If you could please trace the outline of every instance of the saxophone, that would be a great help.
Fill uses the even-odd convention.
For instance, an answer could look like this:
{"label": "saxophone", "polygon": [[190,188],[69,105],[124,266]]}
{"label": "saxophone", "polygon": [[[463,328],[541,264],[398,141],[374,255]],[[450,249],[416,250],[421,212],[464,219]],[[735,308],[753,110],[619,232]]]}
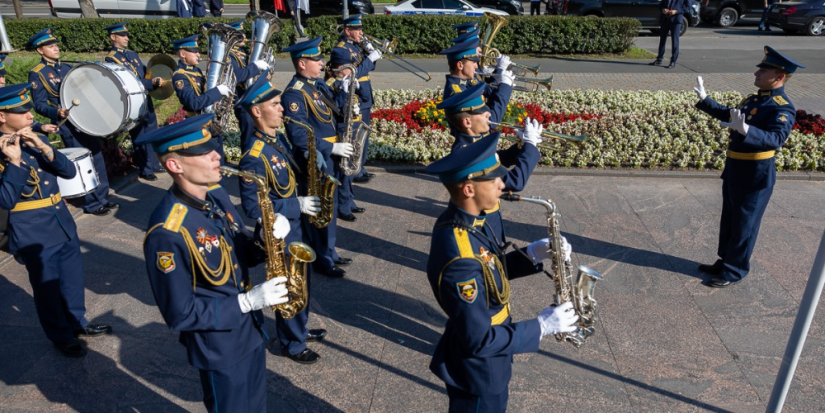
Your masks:
{"label": "saxophone", "polygon": [[[282,24],[278,17],[271,13],[264,11],[251,11],[246,15],[246,20],[251,21],[252,45],[248,59],[248,64],[252,64],[257,60],[264,60],[269,68],[275,67],[275,57],[272,49],[268,44],[272,35],[282,30]],[[252,86],[259,76],[256,76],[246,81],[246,87]]]}
{"label": "saxophone", "polygon": [[337,186],[341,185],[340,181],[328,174],[324,174],[317,166],[317,155],[315,137],[312,127],[304,123],[284,115],[283,120],[285,124],[292,123],[305,129],[308,133],[307,142],[307,178],[308,188],[307,195],[319,197],[321,204],[321,211],[315,216],[309,216],[308,221],[317,228],[325,228],[332,220],[334,211],[335,190]]}
{"label": "saxophone", "polygon": [[215,113],[215,118],[211,124],[210,131],[214,137],[221,134],[227,129],[228,122],[233,113],[234,95],[236,79],[233,67],[229,62],[229,53],[235,46],[243,40],[243,35],[232,27],[221,23],[209,24],[211,23],[201,24],[200,29],[204,37],[208,38],[208,59],[204,92],[220,85],[225,85],[231,91],[229,95],[204,109],[202,113]]}
{"label": "saxophone", "polygon": [[364,148],[370,128],[362,122],[359,123],[358,128],[353,136],[354,116],[355,93],[356,89],[355,84],[356,69],[354,65],[348,64],[332,70],[335,72],[339,72],[345,69],[350,69],[350,84],[347,96],[344,117],[345,129],[340,139],[341,143],[350,143],[353,147],[353,154],[347,158],[342,157],[339,162],[339,166],[346,176],[352,176],[358,174],[362,168],[363,160]]}
{"label": "saxophone", "polygon": [[561,341],[567,341],[577,348],[581,347],[589,337],[595,333],[595,326],[598,316],[598,307],[594,295],[595,284],[602,279],[602,275],[594,270],[582,265],[578,266],[578,272],[574,283],[572,272],[572,264],[565,259],[560,240],[561,238],[559,220],[560,216],[557,212],[554,202],[536,197],[524,197],[510,192],[501,196],[503,200],[514,202],[520,201],[539,204],[545,207],[548,231],[549,236],[553,241],[550,246],[552,265],[552,276],[555,286],[555,305],[572,301],[574,310],[579,317],[577,324],[578,328],[575,332],[556,334],[556,340]]}
{"label": "saxophone", "polygon": [[306,273],[306,265],[316,260],[315,252],[306,244],[299,242],[291,242],[287,248],[292,260],[284,253],[285,241],[275,238],[271,230],[276,220],[275,214],[269,194],[269,188],[266,178],[256,174],[221,165],[220,170],[225,176],[234,175],[249,179],[257,184],[257,192],[258,202],[262,215],[261,219],[262,235],[265,244],[264,249],[266,253],[266,280],[278,277],[287,277],[288,302],[272,306],[273,311],[278,311],[284,319],[290,319],[305,309],[308,303],[308,291]]}

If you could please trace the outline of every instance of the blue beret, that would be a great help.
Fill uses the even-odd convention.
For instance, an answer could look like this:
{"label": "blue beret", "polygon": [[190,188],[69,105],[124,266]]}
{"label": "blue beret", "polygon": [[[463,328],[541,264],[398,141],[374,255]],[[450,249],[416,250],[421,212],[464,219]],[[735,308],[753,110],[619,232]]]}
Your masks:
{"label": "blue beret", "polygon": [[198,35],[193,35],[188,37],[171,41],[170,43],[176,51],[182,49],[198,49],[197,40],[198,42]]}
{"label": "blue beret", "polygon": [[480,83],[450,97],[444,100],[436,106],[436,109],[443,109],[448,114],[467,112],[474,114],[483,113],[490,110],[486,105],[483,97],[483,93],[486,87],[486,83],[480,81]]}
{"label": "blue beret", "polygon": [[362,28],[362,21],[363,17],[361,14],[355,15],[342,20],[342,25],[347,28],[356,28],[354,29]]}
{"label": "blue beret", "polygon": [[0,76],[5,76],[7,73],[4,61],[7,56],[8,55],[0,55]]}
{"label": "blue beret", "polygon": [[460,35],[465,33],[476,29],[479,23],[478,21],[472,21],[474,22],[470,22],[454,25],[453,24],[452,28],[457,30],[458,34]]}
{"label": "blue beret", "polygon": [[46,28],[33,36],[29,39],[26,45],[26,49],[33,50],[39,47],[57,43],[57,39],[53,35],[53,28]]}
{"label": "blue beret", "polygon": [[284,52],[289,52],[292,59],[304,58],[308,58],[316,60],[319,60],[323,58],[321,54],[320,47],[323,37],[317,37],[317,38],[298,43],[283,49]]}
{"label": "blue beret", "polygon": [[783,55],[771,47],[766,45],[764,48],[765,55],[763,60],[756,66],[762,68],[770,68],[779,69],[789,73],[795,73],[797,68],[805,68],[805,66],[792,60],[788,57]]}
{"label": "blue beret", "polygon": [[232,27],[236,30],[243,30],[243,25],[245,22],[245,20],[241,20],[233,22],[227,24]]}
{"label": "blue beret", "polygon": [[425,171],[429,174],[438,175],[439,179],[444,183],[460,182],[473,179],[492,179],[504,176],[509,172],[501,164],[496,149],[498,141],[498,136],[494,134],[483,138],[471,144],[455,148],[451,153],[426,167]]}
{"label": "blue beret", "polygon": [[453,61],[465,59],[472,60],[478,62],[479,60],[478,48],[479,44],[479,38],[471,39],[455,44],[451,47],[440,52],[440,54],[446,55],[448,61]]}
{"label": "blue beret", "polygon": [[236,107],[240,107],[246,110],[257,103],[266,102],[283,93],[279,90],[271,83],[271,70],[267,69],[259,75],[257,79],[253,85],[248,87],[236,105]]}
{"label": "blue beret", "polygon": [[212,112],[188,118],[180,122],[165,126],[143,135],[134,141],[135,145],[150,143],[156,153],[164,153],[173,152],[191,155],[202,155],[218,149],[217,139],[213,139],[208,127],[215,116]]}
{"label": "blue beret", "polygon": [[453,43],[461,43],[465,41],[475,39],[479,39],[479,35],[480,29],[473,29],[473,30],[466,32],[455,38],[450,41]]}
{"label": "blue beret", "polygon": [[128,24],[128,22],[122,22],[124,23],[119,23],[111,25],[105,28],[106,31],[107,29],[108,34],[123,34],[128,35],[128,30],[126,27]]}
{"label": "blue beret", "polygon": [[0,88],[0,111],[15,113],[24,113],[30,111],[33,107],[33,106],[30,94],[30,83],[23,83]]}
{"label": "blue beret", "polygon": [[336,47],[332,50],[329,61],[331,65],[354,64],[356,61],[354,54],[350,49],[341,47]]}

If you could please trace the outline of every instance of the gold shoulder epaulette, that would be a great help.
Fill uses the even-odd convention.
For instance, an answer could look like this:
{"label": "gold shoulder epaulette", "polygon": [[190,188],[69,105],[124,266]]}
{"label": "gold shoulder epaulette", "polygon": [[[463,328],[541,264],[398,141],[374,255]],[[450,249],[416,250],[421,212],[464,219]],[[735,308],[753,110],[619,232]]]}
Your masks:
{"label": "gold shoulder epaulette", "polygon": [[452,88],[454,93],[461,93],[462,91],[461,87],[457,84],[452,84]]}
{"label": "gold shoulder epaulette", "polygon": [[221,188],[221,185],[217,183],[212,183],[214,184],[210,184],[208,188],[208,191],[211,191],[216,189]]}
{"label": "gold shoulder epaulette", "polygon": [[345,46],[346,42],[345,41],[341,41],[334,47],[343,48]]}
{"label": "gold shoulder epaulette", "polygon": [[113,50],[106,56],[109,57],[114,57],[116,55],[117,51]]}
{"label": "gold shoulder epaulette", "polygon": [[34,67],[31,71],[37,73],[43,68],[46,66],[42,63],[40,63]]}
{"label": "gold shoulder epaulette", "polygon": [[264,146],[264,142],[260,140],[259,140],[254,143],[254,144],[252,148],[249,153],[250,156],[253,157],[257,158],[260,154]]}
{"label": "gold shoulder epaulette", "polygon": [[179,231],[182,224],[185,216],[188,210],[185,206],[179,203],[173,204],[173,206],[163,225],[164,229],[177,233]]}
{"label": "gold shoulder epaulette", "polygon": [[331,87],[334,83],[336,79],[333,77],[330,78],[326,80],[326,84]]}
{"label": "gold shoulder epaulette", "polygon": [[779,95],[775,96],[774,95],[773,100],[779,105],[788,105],[789,103],[783,96]]}
{"label": "gold shoulder epaulette", "polygon": [[457,227],[453,229],[454,235],[459,252],[461,258],[473,258],[474,256],[469,238],[469,233],[465,230]]}
{"label": "gold shoulder epaulette", "polygon": [[293,84],[292,88],[297,90],[301,90],[303,88],[304,84],[302,81],[297,81]]}

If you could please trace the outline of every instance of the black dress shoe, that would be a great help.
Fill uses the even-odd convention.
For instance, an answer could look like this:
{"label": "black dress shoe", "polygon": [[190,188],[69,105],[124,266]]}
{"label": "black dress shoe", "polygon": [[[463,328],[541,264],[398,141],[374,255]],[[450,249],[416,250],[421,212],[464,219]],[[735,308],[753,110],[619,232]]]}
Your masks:
{"label": "black dress shoe", "polygon": [[377,174],[366,172],[364,172],[363,175],[364,176],[370,179],[374,178],[376,175]]}
{"label": "black dress shoe", "polygon": [[352,214],[340,214],[339,212],[338,217],[338,218],[345,221],[352,222],[356,221],[357,218]]}
{"label": "black dress shoe", "polygon": [[153,173],[149,173],[151,174],[141,175],[143,174],[139,175],[140,178],[147,181],[155,181],[159,178]]}
{"label": "black dress shoe", "polygon": [[357,208],[352,208],[351,211],[353,213],[363,213],[365,212],[365,208],[359,207],[355,207]]}
{"label": "black dress shoe", "polygon": [[120,204],[119,203],[111,202],[107,202],[104,206],[107,208],[111,209],[115,209],[119,208]]}
{"label": "black dress shoe", "polygon": [[350,258],[339,257],[338,259],[334,260],[334,263],[337,265],[341,265],[343,266],[351,264],[353,260]]}
{"label": "black dress shoe", "polygon": [[331,269],[327,270],[318,270],[317,272],[326,276],[334,278],[341,278],[345,276],[346,272],[342,269],[336,265],[334,265]]}
{"label": "black dress shoe", "polygon": [[299,353],[295,355],[288,355],[287,357],[296,362],[302,364],[313,364],[320,360],[320,355],[308,348]]}
{"label": "black dress shoe", "polygon": [[667,67],[666,65],[666,69],[672,69],[676,67],[676,63],[675,62],[671,62]]}
{"label": "black dress shoe", "polygon": [[713,277],[708,283],[708,286],[714,288],[725,288],[732,285],[736,283],[738,281],[729,281],[725,279],[717,277]]}
{"label": "black dress shoe", "polygon": [[306,338],[306,342],[317,342],[323,340],[327,334],[327,331],[324,329],[310,329],[308,333]]}
{"label": "black dress shoe", "polygon": [[97,209],[93,211],[85,211],[84,209],[84,213],[88,214],[92,214],[98,216],[103,216],[108,215],[111,211],[110,209],[105,206],[102,206]]}
{"label": "black dress shoe", "polygon": [[654,66],[658,66],[662,65],[662,61],[658,60],[655,61],[648,64]]}
{"label": "black dress shoe", "polygon": [[64,356],[72,358],[77,358],[86,356],[87,350],[83,346],[80,341],[76,339],[72,339],[65,343],[54,343],[54,345]]}
{"label": "black dress shoe", "polygon": [[366,176],[366,174],[357,177],[353,179],[353,182],[358,183],[367,183],[373,178]]}
{"label": "black dress shoe", "polygon": [[710,265],[704,264],[700,264],[698,267],[699,271],[709,274],[714,275],[719,275],[722,271],[723,267],[723,263],[721,260],[717,260],[714,264]]}
{"label": "black dress shoe", "polygon": [[102,324],[88,324],[85,329],[75,331],[75,336],[84,336],[93,337],[111,333],[112,327],[108,325]]}

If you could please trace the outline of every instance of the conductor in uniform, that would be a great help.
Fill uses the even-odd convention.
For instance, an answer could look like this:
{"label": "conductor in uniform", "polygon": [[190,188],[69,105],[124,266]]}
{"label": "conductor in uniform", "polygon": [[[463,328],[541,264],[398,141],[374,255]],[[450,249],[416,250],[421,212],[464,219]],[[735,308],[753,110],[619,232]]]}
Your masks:
{"label": "conductor in uniform", "polygon": [[510,280],[541,272],[544,260],[550,257],[548,239],[537,241],[520,250],[504,254],[505,240],[497,238],[487,224],[482,212],[497,205],[504,185],[501,179],[507,172],[496,155],[497,138],[487,137],[471,145],[455,149],[450,154],[426,167],[427,173],[437,175],[449,194],[449,204],[434,225],[427,269],[427,276],[435,298],[448,318],[443,335],[436,346],[430,366],[431,371],[445,383],[451,412],[503,412],[507,408],[509,383],[512,373],[513,354],[536,352],[543,337],[563,332],[575,331],[577,318],[570,302],[544,309],[536,318],[516,322],[510,313],[512,298]]}
{"label": "conductor in uniform", "polygon": [[60,194],[57,179],[73,179],[77,173],[76,167],[61,152],[54,150],[47,137],[32,132],[30,127],[33,119],[29,83],[0,88],[0,149],[3,155],[0,164],[0,208],[10,210],[8,228],[10,250],[27,269],[39,320],[47,337],[62,354],[68,357],[83,357],[88,352],[76,336],[97,336],[110,333],[112,327],[102,324],[90,324],[85,318],[85,287],[82,255],[75,222]]}
{"label": "conductor in uniform", "polygon": [[[143,247],[148,276],[156,302],[169,329],[180,333],[179,341],[185,346],[190,364],[199,370],[204,403],[208,412],[266,411],[266,342],[261,309],[287,302],[286,277],[277,277],[253,287],[240,266],[251,266],[262,261],[263,255],[252,239],[247,237],[244,225],[225,189],[212,183],[220,181],[219,158],[216,140],[212,139],[208,128],[214,114],[203,114],[156,130],[141,137],[137,143],[150,143],[174,182],[151,215]],[[277,214],[274,228],[257,228],[256,233],[264,230],[273,231],[274,238],[283,239],[290,230],[284,215]]]}
{"label": "conductor in uniform", "polygon": [[748,96],[733,108],[717,103],[706,94],[702,78],[698,77],[695,90],[700,100],[695,107],[721,121],[723,126],[730,128],[729,143],[725,165],[722,175],[722,193],[723,203],[717,252],[719,259],[711,265],[704,264],[699,266],[700,271],[713,275],[707,285],[717,288],[727,287],[742,280],[750,271],[750,259],[758,234],[762,218],[771,196],[776,179],[775,153],[787,140],[795,123],[796,110],[785,92],[785,85],[798,68],[805,67],[766,45],[763,59],[757,66],[754,84],[759,90]]}

